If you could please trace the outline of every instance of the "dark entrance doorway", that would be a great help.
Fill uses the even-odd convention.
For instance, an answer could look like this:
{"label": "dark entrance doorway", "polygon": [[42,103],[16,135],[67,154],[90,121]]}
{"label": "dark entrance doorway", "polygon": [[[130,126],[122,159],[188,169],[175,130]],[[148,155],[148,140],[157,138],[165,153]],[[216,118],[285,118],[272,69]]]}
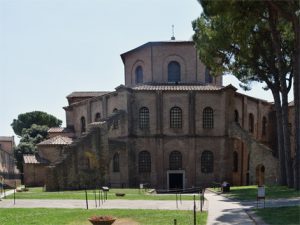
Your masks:
{"label": "dark entrance doorway", "polygon": [[169,176],[169,189],[183,189],[183,174],[181,173],[170,173]]}

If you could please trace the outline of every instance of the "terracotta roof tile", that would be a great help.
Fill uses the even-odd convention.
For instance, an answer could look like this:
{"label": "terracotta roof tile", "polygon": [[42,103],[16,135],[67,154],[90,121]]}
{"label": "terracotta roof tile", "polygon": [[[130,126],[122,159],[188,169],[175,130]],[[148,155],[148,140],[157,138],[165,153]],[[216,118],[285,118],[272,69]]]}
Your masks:
{"label": "terracotta roof tile", "polygon": [[49,145],[69,145],[73,142],[71,138],[59,135],[57,136],[56,136],[52,138],[46,140],[38,144],[38,146]]}
{"label": "terracotta roof tile", "polygon": [[12,136],[0,136],[0,141],[14,141],[14,137]]}
{"label": "terracotta roof tile", "polygon": [[287,105],[290,106],[294,106],[294,104],[295,106],[294,101],[292,101]]}
{"label": "terracotta roof tile", "polygon": [[48,133],[59,133],[66,132],[64,133],[72,132],[72,130],[67,128],[59,127],[52,127],[48,129]]}
{"label": "terracotta roof tile", "polygon": [[53,133],[59,132],[63,132],[64,130],[64,128],[60,127],[52,127],[48,129],[48,133],[55,132]]}
{"label": "terracotta roof tile", "polygon": [[35,155],[23,155],[23,160],[25,164],[47,164],[48,162],[48,161],[39,157]]}
{"label": "terracotta roof tile", "polygon": [[196,85],[182,84],[178,84],[156,85],[150,85],[144,84],[146,85],[142,85],[136,86],[132,88],[133,90],[142,91],[146,90],[147,91],[213,91],[220,90],[224,87],[220,86],[208,85]]}
{"label": "terracotta roof tile", "polygon": [[67,98],[78,97],[95,97],[104,95],[110,92],[102,91],[91,91],[89,92],[73,92],[67,96]]}

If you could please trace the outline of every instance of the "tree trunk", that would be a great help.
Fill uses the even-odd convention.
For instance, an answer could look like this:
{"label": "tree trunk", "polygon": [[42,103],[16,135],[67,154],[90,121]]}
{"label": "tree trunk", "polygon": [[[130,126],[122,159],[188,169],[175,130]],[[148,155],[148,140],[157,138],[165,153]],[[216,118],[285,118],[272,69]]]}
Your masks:
{"label": "tree trunk", "polygon": [[293,25],[295,33],[295,47],[294,62],[293,66],[294,72],[294,96],[295,118],[295,136],[294,140],[295,148],[294,169],[294,187],[297,191],[298,190],[300,189],[300,165],[299,167],[300,161],[300,23],[297,17],[295,16],[294,18]]}
{"label": "tree trunk", "polygon": [[268,20],[270,27],[275,56],[276,56],[276,66],[278,70],[278,74],[280,85],[280,89],[282,100],[282,104],[281,108],[282,112],[282,122],[283,142],[285,158],[286,175],[288,187],[293,187],[294,183],[293,182],[294,178],[293,173],[293,169],[291,157],[291,150],[289,128],[288,123],[289,125],[288,114],[288,94],[289,90],[287,86],[287,82],[289,82],[286,77],[288,76],[287,72],[283,69],[285,66],[284,54],[282,51],[282,47],[281,43],[282,43],[280,31],[278,29],[279,24],[278,20],[279,16],[278,11],[269,5],[269,20]]}
{"label": "tree trunk", "polygon": [[276,119],[277,127],[276,125],[277,133],[278,155],[280,171],[279,178],[279,184],[282,185],[286,185],[287,183],[286,175],[285,156],[283,141],[283,133],[282,122],[282,118],[281,101],[279,92],[275,90],[271,89],[273,95],[275,108],[276,114]]}
{"label": "tree trunk", "polygon": [[[282,108],[281,106],[282,112],[282,118],[283,136],[284,146],[285,158],[286,174],[287,182],[287,186],[291,188],[294,187],[294,180],[293,169],[293,165],[291,157],[291,150],[290,133],[289,129],[288,110],[288,94],[286,90],[283,91],[286,93],[282,93]],[[287,88],[282,88],[285,89]]]}

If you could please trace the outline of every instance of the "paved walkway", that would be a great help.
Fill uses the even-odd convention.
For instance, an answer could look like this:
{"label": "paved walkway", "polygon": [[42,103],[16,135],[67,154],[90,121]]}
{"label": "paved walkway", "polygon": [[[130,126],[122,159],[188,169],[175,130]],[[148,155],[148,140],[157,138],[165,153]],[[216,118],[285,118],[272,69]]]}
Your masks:
{"label": "paved walkway", "polygon": [[207,225],[215,225],[219,224],[226,225],[234,225],[236,224],[251,225],[255,224],[249,217],[247,213],[246,213],[244,209],[250,208],[250,206],[243,206],[238,202],[230,200],[220,195],[210,192],[206,192],[205,197],[208,201],[208,216]]}
{"label": "paved walkway", "polygon": [[0,195],[0,199],[3,199],[5,195],[6,196],[10,195],[14,193],[14,192],[13,188],[12,190],[6,191],[1,193]]}
{"label": "paved walkway", "polygon": [[[239,201],[226,198],[221,195],[212,192],[206,191],[205,196],[208,201],[208,218],[207,225],[217,225],[215,224],[230,225],[240,224],[247,225],[257,224],[261,225],[264,224],[262,220],[255,215],[250,209],[253,209],[257,207],[257,201],[247,201],[239,202]],[[297,198],[281,199],[266,199],[265,203],[265,207],[274,207],[291,206],[300,205],[300,199],[298,196]],[[261,200],[258,206],[260,208],[264,207],[263,202]],[[250,219],[249,214],[251,217]]]}
{"label": "paved walkway", "polygon": [[[100,202],[100,207],[98,200],[96,204],[94,200],[88,200],[88,207],[91,209],[97,208],[110,209],[147,209],[170,210],[193,210],[194,204],[193,206],[193,201],[185,201],[179,202],[176,206],[176,201],[171,201],[161,200],[163,201],[155,200],[108,200],[104,202]],[[86,208],[86,204],[85,200],[42,200],[38,199],[32,200],[20,199],[16,199],[15,205],[13,199],[3,199],[0,203],[0,208]],[[196,202],[197,211],[199,209],[200,203]]]}

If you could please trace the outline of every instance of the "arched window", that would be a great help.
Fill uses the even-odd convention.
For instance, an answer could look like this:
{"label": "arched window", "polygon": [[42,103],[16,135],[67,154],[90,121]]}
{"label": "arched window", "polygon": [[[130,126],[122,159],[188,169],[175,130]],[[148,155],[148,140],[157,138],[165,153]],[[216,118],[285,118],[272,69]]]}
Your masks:
{"label": "arched window", "polygon": [[267,121],[266,117],[263,117],[262,122],[262,135],[265,136],[267,131]]}
{"label": "arched window", "polygon": [[252,113],[250,113],[249,116],[249,122],[248,120],[249,124],[249,132],[252,133],[254,132],[254,117]]}
{"label": "arched window", "polygon": [[238,110],[235,110],[234,113],[234,117],[235,115],[234,120],[238,125],[239,123],[239,114]]}
{"label": "arched window", "polygon": [[141,66],[138,66],[135,70],[135,72],[136,84],[143,83],[143,70]]}
{"label": "arched window", "polygon": [[115,153],[113,157],[113,172],[120,172],[119,161],[119,154],[117,153]]}
{"label": "arched window", "polygon": [[170,170],[178,170],[182,169],[182,154],[178,151],[172,151],[169,156],[169,166]]}
{"label": "arched window", "polygon": [[238,172],[238,154],[235,150],[233,153],[233,172]]}
{"label": "arched window", "polygon": [[149,109],[146,107],[142,107],[141,109],[140,107],[139,114],[139,125],[140,129],[145,129],[149,128]]}
{"label": "arched window", "polygon": [[179,63],[175,61],[171,61],[168,65],[168,82],[180,82],[181,80],[181,76],[180,65]]}
{"label": "arched window", "polygon": [[210,151],[204,151],[201,156],[201,172],[204,173],[212,173],[213,171],[213,163],[214,165],[213,153]]}
{"label": "arched window", "polygon": [[214,126],[214,120],[213,109],[209,107],[205,107],[207,108],[204,108],[203,113],[203,128],[213,128]]}
{"label": "arched window", "polygon": [[149,152],[147,151],[141,151],[139,154],[138,158],[138,162],[139,172],[151,172],[151,156]]}
{"label": "arched window", "polygon": [[[113,121],[113,129],[117,129],[118,127],[118,119],[116,116]],[[113,114],[115,114],[119,111],[118,110],[116,107],[113,111]]]}
{"label": "arched window", "polygon": [[182,128],[182,112],[181,108],[177,107],[172,107],[170,111],[170,127],[173,128]]}
{"label": "arched window", "polygon": [[99,122],[101,118],[101,114],[99,112],[95,114],[95,122]]}
{"label": "arched window", "polygon": [[81,133],[84,133],[86,130],[86,124],[85,117],[82,116],[80,120],[81,122]]}

